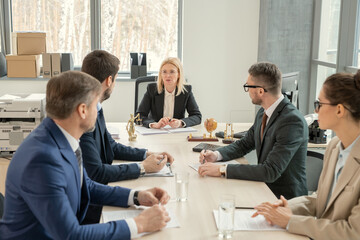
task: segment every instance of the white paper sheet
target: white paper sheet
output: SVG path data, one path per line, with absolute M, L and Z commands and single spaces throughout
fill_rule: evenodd
M 235 160 L 230 160 L 232 161 L 220 162 L 214 162 L 215 164 L 220 165 L 235 164 L 239 164 L 239 162 Z M 198 171 L 198 169 L 201 164 L 198 161 L 197 163 L 189 164 L 190 167 L 196 171 Z
M 142 135 L 146 135 L 163 134 L 174 133 L 193 132 L 197 132 L 197 130 L 196 129 L 191 127 L 183 128 L 172 128 L 168 125 L 167 124 L 164 128 L 158 129 L 147 128 L 142 126 L 135 126 L 136 131 Z
M 235 210 L 234 221 L 234 231 L 284 231 L 286 230 L 276 225 L 272 226 L 268 224 L 264 217 L 260 215 L 254 218 L 250 217 L 257 211 L 255 210 Z M 213 210 L 213 212 L 217 227 L 218 227 L 218 210 Z

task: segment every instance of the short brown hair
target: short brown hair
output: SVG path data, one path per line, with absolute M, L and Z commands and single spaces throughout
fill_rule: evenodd
M 84 103 L 89 106 L 96 96 L 100 95 L 101 91 L 101 84 L 94 78 L 88 74 L 77 71 L 68 71 L 63 73 L 58 76 L 53 77 L 48 81 L 46 91 L 46 108 L 47 116 L 54 119 L 65 119 L 71 115 L 75 109 L 79 104 Z
M 94 50 L 85 57 L 83 61 L 81 71 L 86 73 L 94 77 L 102 83 L 104 80 L 110 76 L 112 76 L 113 82 L 115 79 L 115 77 L 119 70 L 119 66 L 120 62 L 118 58 L 115 56 L 106 51 L 102 50 Z
M 327 99 L 333 104 L 342 104 L 350 111 L 353 118 L 358 121 L 360 120 L 360 70 L 358 70 L 356 74 L 346 73 L 337 73 L 330 76 L 325 80 L 323 87 L 324 92 Z
M 255 77 L 266 90 L 271 93 L 275 95 L 280 93 L 281 91 L 281 72 L 278 67 L 274 64 L 267 62 L 260 62 L 255 64 L 254 64 L 250 67 L 248 71 L 251 76 Z

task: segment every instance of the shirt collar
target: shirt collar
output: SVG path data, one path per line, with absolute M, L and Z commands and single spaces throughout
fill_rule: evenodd
M 166 88 L 164 88 L 165 90 L 165 96 L 172 96 L 172 98 L 175 94 L 175 90 L 176 90 L 175 88 L 174 91 L 171 93 L 166 90 Z
M 72 135 L 70 135 L 67 131 L 57 124 L 56 124 L 64 135 L 67 140 L 69 143 L 71 147 L 74 152 L 79 148 L 79 140 L 75 139 Z
M 360 138 L 360 134 L 345 150 L 343 147 L 343 145 L 340 140 L 338 144 L 340 151 L 340 153 L 344 153 L 349 154 L 351 151 L 356 141 L 357 142 Z
M 269 108 L 265 110 L 265 112 L 268 117 L 268 119 L 270 119 L 273 113 L 276 108 L 284 98 L 284 97 L 281 93 L 281 95 Z
M 98 102 L 97 105 L 97 111 L 99 112 L 102 108 L 102 106 L 100 102 Z

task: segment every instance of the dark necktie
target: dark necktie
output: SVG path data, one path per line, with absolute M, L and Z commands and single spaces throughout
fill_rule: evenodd
M 79 169 L 80 171 L 80 181 L 82 187 L 83 176 L 83 172 L 82 159 L 82 153 L 80 148 L 79 146 L 75 152 L 76 157 L 77 157 Z
M 263 139 L 264 130 L 266 126 L 267 118 L 268 118 L 265 112 L 264 113 L 262 119 L 261 134 L 261 142 Z

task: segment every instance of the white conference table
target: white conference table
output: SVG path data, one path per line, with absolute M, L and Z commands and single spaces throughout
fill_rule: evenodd
M 169 228 L 141 237 L 144 239 L 218 239 L 218 233 L 213 215 L 213 210 L 218 208 L 219 199 L 222 194 L 234 194 L 236 197 L 236 206 L 241 206 L 252 207 L 263 202 L 268 201 L 272 202 L 277 199 L 265 183 L 261 182 L 237 180 L 230 179 L 199 176 L 197 172 L 187 165 L 198 161 L 199 153 L 193 152 L 192 148 L 200 142 L 188 142 L 186 138 L 190 133 L 176 133 L 153 135 L 141 135 L 137 133 L 137 139 L 133 142 L 129 142 L 125 123 L 107 123 L 107 127 L 119 129 L 120 143 L 134 147 L 146 148 L 150 151 L 155 152 L 167 151 L 174 157 L 175 161 L 172 167 L 173 172 L 185 171 L 190 174 L 189 181 L 188 200 L 185 202 L 177 202 L 174 200 L 175 194 L 175 182 L 174 177 L 142 177 L 138 179 L 111 183 L 108 185 L 126 187 L 134 189 L 145 189 L 155 187 L 159 187 L 165 189 L 170 194 L 171 199 L 167 206 L 176 216 L 180 224 L 180 228 Z M 233 239 L 275 239 L 279 240 L 284 239 L 309 239 L 303 236 L 291 234 L 285 231 L 235 231 L 233 235 Z M 247 130 L 251 124 L 247 123 L 240 124 L 234 124 L 234 131 L 237 132 Z M 203 125 L 194 127 L 199 131 L 191 133 L 193 136 L 202 135 L 207 133 Z M 111 207 L 104 207 L 104 211 L 120 210 L 123 208 Z M 225 124 L 218 124 L 217 131 L 225 129 Z M 224 145 L 220 138 L 219 142 L 208 142 L 215 144 Z M 248 163 L 242 158 L 237 160 L 241 163 Z

